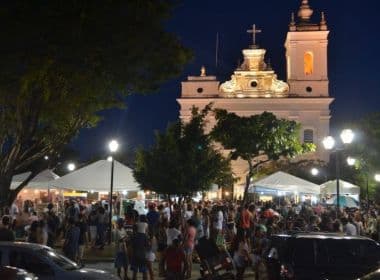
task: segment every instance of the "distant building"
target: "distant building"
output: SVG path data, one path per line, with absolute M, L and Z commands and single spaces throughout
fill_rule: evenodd
M 313 11 L 309 5 L 307 0 L 303 0 L 297 18 L 292 14 L 291 20 L 285 43 L 285 53 L 287 69 L 287 82 L 280 81 L 269 63 L 265 62 L 265 49 L 259 47 L 256 43 L 256 34 L 262 32 L 255 27 L 247 31 L 253 35 L 253 44 L 246 49 L 242 50 L 244 61 L 233 73 L 230 80 L 220 83 L 215 76 L 208 76 L 204 67 L 202 67 L 200 76 L 189 76 L 187 80 L 182 82 L 182 89 L 181 96 L 178 100 L 180 107 L 180 118 L 185 121 L 190 118 L 192 105 L 201 108 L 210 103 L 214 103 L 214 108 L 222 108 L 242 116 L 259 114 L 265 111 L 272 112 L 278 117 L 298 121 L 301 125 L 301 141 L 316 144 L 317 152 L 306 156 L 315 159 L 328 160 L 329 154 L 323 149 L 322 139 L 329 134 L 330 111 L 329 106 L 333 100 L 329 95 L 327 62 L 328 30 L 324 14 L 321 12 L 320 23 L 312 23 L 311 18 Z M 248 168 L 244 162 L 236 160 L 233 164 L 234 172 L 244 180 Z M 211 126 L 216 122 L 210 119 Z

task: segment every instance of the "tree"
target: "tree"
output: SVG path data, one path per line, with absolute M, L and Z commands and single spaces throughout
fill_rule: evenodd
M 0 135 L 0 207 L 10 204 L 24 185 L 47 165 L 42 159 L 47 154 L 51 160 L 82 128 L 93 127 L 100 120 L 99 111 L 124 105 L 124 95 L 133 92 L 149 92 L 155 90 L 164 81 L 179 74 L 190 57 L 189 51 L 183 47 L 174 35 L 165 31 L 165 23 L 172 11 L 172 1 L 154 0 L 95 0 L 91 1 L 83 0 L 4 0 L 0 8 L 0 31 L 4 40 L 0 47 Z M 31 175 L 15 191 L 10 191 L 11 176 L 26 170 L 32 171 Z
M 369 192 L 369 198 L 375 198 L 378 202 L 380 197 L 378 193 L 378 184 L 374 179 L 374 174 L 380 171 L 380 112 L 375 112 L 367 115 L 357 121 L 347 125 L 355 131 L 355 141 L 346 148 L 346 155 L 355 158 L 357 163 L 352 167 L 344 166 L 345 173 L 350 175 L 350 178 L 354 184 L 362 186 L 361 193 L 367 196 L 367 189 Z
M 214 140 L 222 144 L 225 149 L 230 151 L 231 159 L 235 160 L 240 158 L 248 163 L 248 172 L 246 178 L 246 184 L 244 194 L 244 202 L 247 198 L 247 194 L 251 178 L 254 174 L 255 169 L 270 161 L 275 161 L 281 158 L 288 157 L 294 157 L 308 151 L 313 151 L 314 145 L 310 144 L 301 144 L 299 140 L 299 126 L 296 122 L 283 119 L 278 119 L 274 114 L 267 112 L 257 115 L 246 117 L 242 117 L 222 109 L 215 109 L 214 112 L 217 123 L 212 130 L 211 134 Z
M 224 158 L 222 154 L 214 147 L 212 140 L 209 135 L 204 133 L 205 125 L 205 119 L 210 107 L 207 107 L 200 112 L 194 107 L 190 122 L 186 123 L 179 121 L 169 126 L 165 133 L 157 133 L 155 144 L 148 150 L 141 149 L 137 151 L 134 173 L 135 178 L 143 187 L 161 194 L 170 195 L 176 195 L 187 196 L 199 191 L 207 191 L 214 182 L 223 186 L 233 184 L 233 179 L 229 159 Z

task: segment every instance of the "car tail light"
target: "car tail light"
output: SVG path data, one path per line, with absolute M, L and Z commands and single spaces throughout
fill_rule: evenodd
M 294 273 L 292 267 L 287 265 L 281 265 L 280 276 L 281 274 L 282 279 L 293 279 L 294 277 Z

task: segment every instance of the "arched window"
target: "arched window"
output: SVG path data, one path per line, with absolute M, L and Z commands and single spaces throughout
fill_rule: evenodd
M 314 143 L 313 130 L 311 129 L 305 129 L 304 132 L 304 143 Z
M 313 72 L 313 65 L 314 61 L 313 53 L 309 51 L 304 53 L 304 71 L 305 75 L 311 75 Z

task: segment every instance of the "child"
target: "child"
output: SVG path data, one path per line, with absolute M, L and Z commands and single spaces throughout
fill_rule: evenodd
M 115 231 L 116 254 L 115 261 L 115 268 L 117 268 L 117 273 L 121 280 L 121 268 L 125 269 L 124 270 L 124 280 L 128 279 L 127 275 L 128 269 L 127 253 L 125 240 L 127 235 L 125 230 L 123 226 L 124 222 L 121 218 L 117 220 L 117 227 Z
M 171 244 L 167 249 L 165 253 L 166 271 L 166 280 L 180 280 L 184 279 L 184 275 L 186 270 L 186 264 L 187 264 L 185 255 L 184 251 L 180 248 L 180 243 L 178 239 L 174 239 Z

